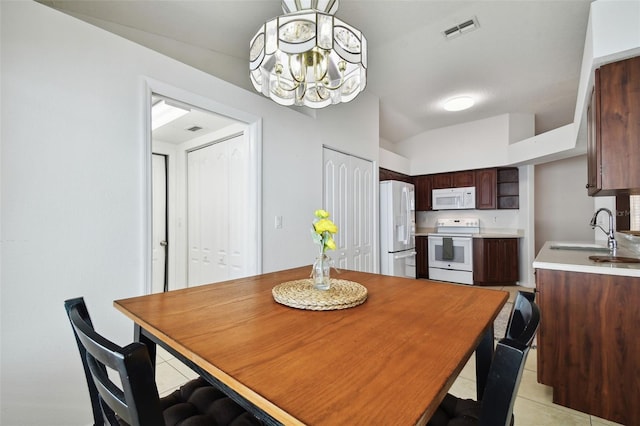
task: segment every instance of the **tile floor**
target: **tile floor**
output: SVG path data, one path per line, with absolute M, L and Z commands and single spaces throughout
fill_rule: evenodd
M 618 424 L 561 406 L 552 403 L 552 391 L 550 387 L 538 383 L 536 373 L 537 351 L 533 348 L 529 354 L 520 386 L 514 409 L 515 421 L 516 426 L 610 426 Z M 186 381 L 197 376 L 194 372 L 161 348 L 158 348 L 157 361 L 157 385 L 161 396 L 167 395 Z M 475 360 L 473 356 L 469 361 L 452 387 L 450 392 L 458 397 L 469 398 L 475 398 L 476 394 L 475 377 Z M 516 292 L 522 288 L 510 286 L 512 287 L 490 287 L 496 289 L 502 289 L 511 292 L 510 300 L 514 301 Z

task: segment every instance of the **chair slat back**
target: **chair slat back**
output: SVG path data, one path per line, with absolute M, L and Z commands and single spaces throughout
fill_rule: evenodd
M 506 336 L 497 343 L 493 359 L 490 367 L 481 407 L 479 426 L 487 426 L 510 425 L 512 420 L 513 408 L 527 356 L 540 321 L 540 312 L 538 306 L 534 303 L 535 293 L 519 292 L 516 298 L 507 329 Z
M 153 426 L 164 425 L 154 373 L 147 349 L 142 343 L 133 343 L 123 348 L 96 333 L 82 297 L 65 301 L 65 307 L 75 335 L 83 364 L 91 398 L 95 425 L 103 425 L 105 420 L 108 424 L 119 425 L 117 416 L 132 426 Z M 121 386 L 110 380 L 108 369 L 115 371 L 119 375 Z

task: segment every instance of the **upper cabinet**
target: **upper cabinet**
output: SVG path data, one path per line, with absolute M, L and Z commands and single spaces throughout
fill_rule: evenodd
M 476 209 L 497 209 L 497 199 L 496 195 L 497 185 L 497 169 L 493 168 L 485 169 L 476 170 L 475 174 L 476 188 Z
M 438 189 L 449 188 L 453 187 L 453 181 L 452 177 L 453 173 L 440 173 L 431 175 L 432 183 L 432 189 Z
M 604 65 L 595 71 L 595 86 L 588 109 L 588 194 L 594 196 L 605 196 L 630 194 L 640 194 L 640 153 L 640 56 L 629 59 Z
M 519 209 L 519 173 L 517 168 L 514 167 L 510 168 L 497 168 L 497 205 L 498 209 Z
M 383 168 L 379 168 L 379 182 L 390 180 L 394 180 L 401 181 L 409 183 L 413 183 L 413 179 L 411 176 L 390 170 Z
M 476 186 L 475 175 L 475 170 L 469 170 L 467 171 L 463 171 L 452 173 L 453 175 L 452 179 L 453 183 L 452 187 L 471 187 Z
M 415 209 L 418 211 L 425 211 L 432 210 L 432 175 L 422 175 L 414 177 L 415 193 L 415 198 L 416 204 Z
M 456 188 L 463 187 L 471 187 L 475 186 L 475 170 L 468 170 L 466 171 L 462 171 L 446 173 L 442 173 L 430 175 L 432 178 L 432 189 Z
M 518 170 L 515 166 L 506 168 L 492 168 L 426 175 L 414 176 L 413 180 L 415 185 L 416 201 L 416 211 L 427 211 L 432 210 L 432 189 L 471 187 L 476 187 L 476 209 L 519 209 L 519 183 Z

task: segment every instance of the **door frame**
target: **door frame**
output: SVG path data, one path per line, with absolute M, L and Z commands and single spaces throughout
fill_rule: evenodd
M 161 191 L 155 191 L 164 193 L 164 207 L 163 211 L 164 221 L 164 227 L 163 231 L 164 235 L 164 241 L 169 242 L 169 163 L 169 155 L 165 154 L 152 152 L 152 160 L 154 157 L 160 157 L 162 158 L 164 173 L 164 186 Z M 168 291 L 169 275 L 169 246 L 165 245 L 163 248 L 163 274 L 162 291 Z M 152 240 L 156 238 L 154 233 L 153 236 Z M 154 227 L 152 221 L 152 233 Z M 152 211 L 154 217 L 156 212 Z M 152 210 L 156 207 L 152 205 Z M 152 179 L 155 185 L 155 179 Z M 157 287 L 153 290 L 157 291 Z M 152 192 L 154 189 L 152 186 Z M 152 277 L 152 283 L 153 281 L 153 275 Z
M 148 77 L 142 77 L 141 97 L 143 108 L 142 126 L 143 136 L 143 146 L 144 200 L 143 217 L 141 218 L 142 226 L 143 250 L 145 263 L 143 269 L 143 294 L 151 294 L 152 284 L 152 152 L 152 135 L 151 122 L 153 93 L 164 96 L 215 114 L 224 115 L 247 125 L 246 135 L 249 140 L 251 177 L 249 176 L 251 187 L 248 203 L 249 208 L 254 212 L 252 219 L 247 224 L 249 235 L 252 235 L 252 255 L 253 263 L 252 268 L 257 275 L 262 272 L 262 152 L 262 118 L 226 105 L 212 99 L 201 96 Z

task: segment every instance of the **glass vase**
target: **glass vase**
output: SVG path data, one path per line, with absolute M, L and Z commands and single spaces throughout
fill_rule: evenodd
M 330 257 L 325 254 L 322 254 L 317 257 L 313 266 L 313 279 L 314 287 L 319 290 L 329 290 L 330 286 L 330 264 L 331 260 Z

